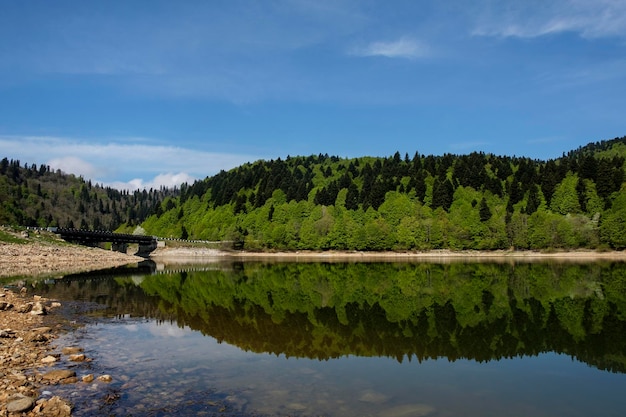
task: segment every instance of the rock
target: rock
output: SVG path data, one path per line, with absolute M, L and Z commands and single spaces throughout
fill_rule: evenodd
M 435 411 L 435 408 L 429 405 L 425 404 L 409 404 L 397 406 L 389 409 L 385 410 L 378 415 L 384 417 L 424 417 L 429 415 Z
M 47 333 L 51 332 L 51 327 L 39 327 L 41 328 L 37 328 L 31 329 L 31 333 L 26 339 L 27 341 L 32 342 L 46 342 L 49 340 L 49 336 Z
M 34 405 L 34 400 L 29 397 L 21 396 L 23 397 L 10 401 L 7 405 L 7 411 L 10 413 L 16 413 L 25 412 L 31 409 Z
M 60 382 L 68 379 L 75 378 L 76 374 L 75 371 L 60 369 L 50 371 L 43 375 L 43 379 L 53 382 Z
M 57 358 L 51 355 L 48 355 L 40 360 L 41 363 L 48 364 L 55 363 L 57 360 Z
M 359 397 L 359 401 L 374 404 L 380 404 L 385 402 L 390 399 L 387 395 L 371 390 L 367 390 Z
M 37 333 L 47 333 L 51 331 L 52 330 L 51 327 L 37 327 L 39 328 L 35 328 L 31 329 L 32 332 Z
M 97 378 L 97 379 L 102 382 L 106 382 L 107 383 L 112 382 L 113 379 L 112 378 L 110 375 L 102 375 Z
M 61 307 L 61 303 L 57 302 L 52 302 L 50 306 L 52 308 L 57 308 Z
M 77 354 L 83 351 L 83 349 L 79 347 L 65 347 L 61 350 L 64 355 L 68 355 Z
M 45 315 L 47 314 L 47 310 L 44 305 L 41 302 L 37 302 L 32 306 L 32 310 L 29 312 L 33 315 Z
M 32 310 L 33 306 L 33 304 L 32 303 L 28 303 L 23 305 L 22 305 L 16 310 L 20 313 L 28 313 Z
M 12 308 L 13 306 L 12 304 L 4 301 L 2 302 L 0 302 L 0 311 L 8 310 Z
M 68 359 L 71 361 L 76 362 L 81 362 L 85 361 L 86 358 L 84 354 L 72 354 L 74 355 L 70 355 Z
M 94 378 L 94 376 L 93 374 L 89 374 L 82 377 L 82 381 L 86 383 L 89 383 L 93 382 Z
M 40 414 L 47 416 L 62 417 L 67 417 L 71 416 L 72 409 L 71 405 L 56 395 L 48 400 L 40 400 L 38 407 L 40 408 Z
M 13 330 L 9 329 L 3 329 L 5 330 L 0 330 L 0 338 L 15 338 L 15 333 Z

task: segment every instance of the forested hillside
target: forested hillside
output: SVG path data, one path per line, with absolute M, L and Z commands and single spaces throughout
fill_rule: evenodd
M 178 195 L 178 190 L 139 190 L 132 193 L 98 185 L 79 177 L 52 170 L 46 165 L 21 165 L 20 161 L 5 158 L 0 161 L 0 224 L 47 227 L 63 227 L 108 230 L 114 230 L 124 224 L 139 224 L 158 207 L 165 197 Z
M 623 188 L 625 175 L 626 137 L 590 144 L 565 154 L 560 158 L 545 161 L 480 153 L 434 156 L 399 154 L 384 158 L 367 157 L 348 159 L 324 155 L 253 162 L 182 187 L 180 197 L 167 199 L 142 225 L 148 233 L 161 236 L 216 240 L 234 240 L 247 249 L 379 250 L 480 249 L 525 249 L 626 248 L 626 192 Z

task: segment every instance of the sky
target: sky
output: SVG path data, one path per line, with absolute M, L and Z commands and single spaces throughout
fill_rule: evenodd
M 276 0 L 128 1 L 0 0 L 0 156 L 31 164 L 44 164 L 112 187 L 132 189 L 171 186 L 204 178 L 255 160 L 326 154 L 342 157 L 409 155 L 467 154 L 474 151 L 546 160 L 592 142 L 626 136 L 626 0 L 385 0 Z

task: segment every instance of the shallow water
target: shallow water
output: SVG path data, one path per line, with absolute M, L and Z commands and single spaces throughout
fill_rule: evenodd
M 405 265 L 401 266 L 281 266 L 244 264 L 201 271 L 155 275 L 73 277 L 47 285 L 49 296 L 96 301 L 109 307 L 94 310 L 85 327 L 65 336 L 58 345 L 79 344 L 94 361 L 75 365 L 78 374 L 112 374 L 113 382 L 54 387 L 50 392 L 69 396 L 77 405 L 74 415 L 265 415 L 296 416 L 621 416 L 626 408 L 624 362 L 624 305 L 623 265 L 525 267 L 509 266 L 462 267 Z M 365 300 L 358 309 L 346 292 L 362 293 Z M 364 270 L 383 278 L 369 282 Z M 425 285 L 421 278 L 437 281 Z M 534 330 L 531 324 L 544 326 Z M 268 295 L 265 286 L 274 290 Z

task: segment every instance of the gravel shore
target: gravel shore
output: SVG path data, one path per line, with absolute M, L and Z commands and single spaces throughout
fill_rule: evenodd
M 89 383 L 93 376 L 79 379 L 69 365 L 75 361 L 90 360 L 80 353 L 80 347 L 62 347 L 53 345 L 66 321 L 56 310 L 61 306 L 59 302 L 46 299 L 34 294 L 29 294 L 29 286 L 11 285 L 0 290 L 0 417 L 11 416 L 48 416 L 63 417 L 72 415 L 72 405 L 67 400 L 51 395 L 48 386 L 58 384 Z M 22 278 L 55 277 L 61 275 L 123 266 L 140 262 L 143 258 L 102 249 L 68 244 L 62 241 L 55 241 L 53 236 L 38 236 L 33 238 L 23 237 L 21 243 L 0 242 L 0 278 L 6 278 L 5 282 L 12 283 L 12 276 L 16 281 Z
M 58 347 L 53 345 L 64 320 L 55 314 L 55 310 L 60 307 L 60 303 L 34 295 L 29 295 L 27 289 L 24 287 L 15 291 L 6 288 L 0 291 L 0 416 L 48 416 L 63 417 L 71 415 L 72 405 L 67 401 L 57 396 L 52 396 L 46 387 L 61 383 L 74 383 L 79 382 L 74 372 L 58 364 L 63 362 L 62 354 L 53 352 Z M 73 347 L 62 349 L 69 361 L 75 358 L 68 355 L 77 353 L 81 348 Z
M 31 277 L 40 276 L 50 276 L 117 267 L 140 262 L 143 258 L 118 252 L 95 248 L 68 244 L 60 245 L 52 243 L 36 243 L 20 244 L 0 242 L 0 277 L 27 276 Z

